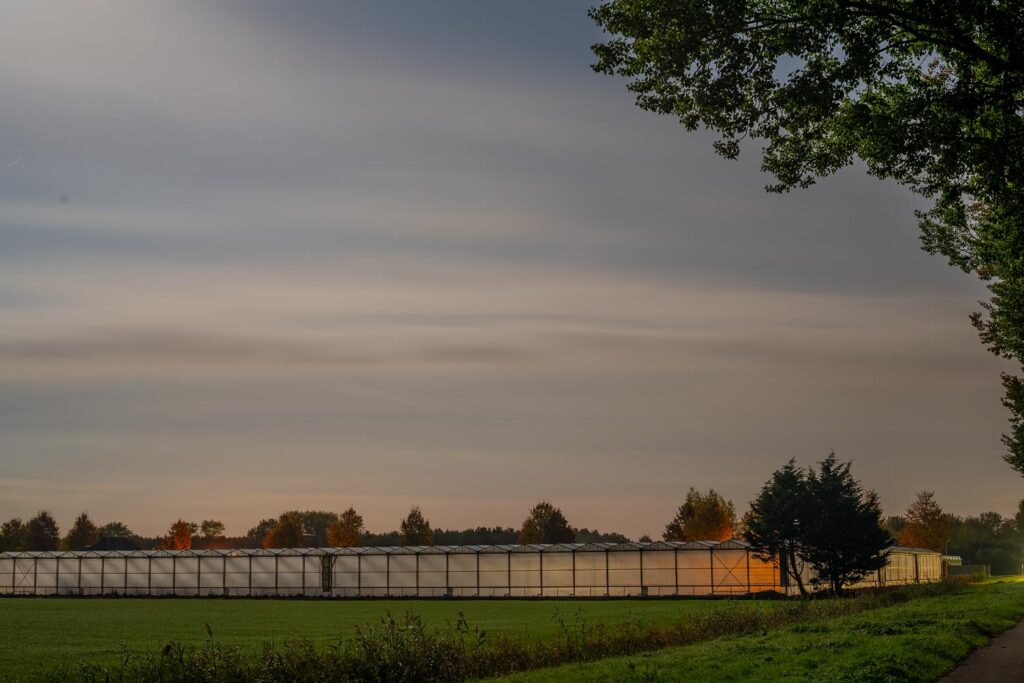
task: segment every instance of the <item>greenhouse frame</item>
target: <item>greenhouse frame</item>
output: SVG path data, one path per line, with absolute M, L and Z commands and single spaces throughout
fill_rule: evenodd
M 0 594 L 27 595 L 226 596 L 265 596 L 343 598 L 382 597 L 479 597 L 483 598 L 740 596 L 766 591 L 793 592 L 775 564 L 758 559 L 745 542 L 733 540 L 722 542 L 680 542 L 322 548 L 44 552 L 0 553 Z M 941 555 L 928 550 L 895 547 L 888 549 L 888 566 L 866 577 L 857 587 L 882 586 L 940 580 Z

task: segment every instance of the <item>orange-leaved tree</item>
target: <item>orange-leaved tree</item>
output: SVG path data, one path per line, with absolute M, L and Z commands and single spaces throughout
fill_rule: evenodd
M 950 537 L 950 517 L 941 507 L 935 499 L 934 492 L 930 491 L 921 491 L 908 508 L 905 515 L 906 523 L 899 537 L 899 542 L 901 546 L 925 548 L 941 553 Z
M 351 507 L 342 513 L 338 520 L 333 523 L 328 527 L 327 534 L 328 543 L 334 547 L 355 547 L 362 544 L 365 530 L 362 516 L 357 513 L 354 508 Z
M 263 548 L 290 548 L 303 546 L 303 525 L 299 515 L 289 512 L 281 515 L 276 525 L 268 531 L 262 543 Z
M 735 508 L 732 502 L 725 499 L 712 488 L 705 494 L 691 487 L 688 492 L 684 502 L 679 508 L 673 520 L 667 525 L 663 538 L 667 541 L 694 541 L 699 540 L 722 541 L 732 539 L 737 526 Z
M 171 550 L 188 550 L 192 548 L 192 539 L 198 529 L 198 524 L 178 519 L 170 528 L 167 536 L 164 541 L 163 548 Z

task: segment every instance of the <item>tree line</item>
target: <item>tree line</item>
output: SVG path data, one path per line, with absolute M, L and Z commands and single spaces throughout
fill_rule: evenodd
M 989 564 L 995 573 L 1020 573 L 1024 546 L 1024 500 L 1012 520 L 991 511 L 966 519 L 944 512 L 931 491 L 920 492 L 904 514 L 884 518 L 878 495 L 853 478 L 850 462 L 840 462 L 832 452 L 815 467 L 799 467 L 793 459 L 773 474 L 740 518 L 733 502 L 712 489 L 703 492 L 691 487 L 661 536 L 664 541 L 723 541 L 738 537 L 748 542 L 758 558 L 776 562 L 799 592 L 823 588 L 836 593 L 885 565 L 884 549 L 894 544 L 959 555 L 968 563 Z M 173 549 L 250 547 L 476 545 L 627 541 L 626 535 L 573 527 L 558 506 L 543 500 L 532 507 L 518 528 L 497 526 L 458 530 L 435 529 L 418 506 L 413 506 L 394 531 L 375 533 L 366 530 L 363 518 L 352 506 L 340 513 L 320 510 L 287 512 L 260 521 L 242 537 L 224 538 L 225 525 L 217 520 L 175 521 L 163 537 L 139 538 L 121 521 L 97 526 L 83 511 L 63 537 L 53 516 L 45 510 L 26 522 L 16 517 L 0 526 L 0 551 L 80 549 L 96 543 L 101 537 L 131 538 L 139 547 Z M 815 585 L 804 586 L 804 568 L 814 569 Z
M 549 523 L 539 534 L 535 531 L 523 534 L 521 529 L 500 526 L 490 527 L 481 526 L 462 530 L 434 529 L 417 506 L 401 522 L 398 530 L 376 533 L 366 530 L 361 516 L 352 507 L 340 514 L 324 510 L 291 511 L 261 521 L 243 536 L 226 537 L 224 524 L 217 520 L 204 520 L 198 523 L 179 519 L 173 522 L 165 534 L 155 537 L 138 536 L 123 522 L 113 522 L 97 525 L 86 512 L 79 514 L 66 534 L 62 534 L 53 514 L 45 509 L 26 522 L 17 516 L 0 525 L 0 551 L 36 551 L 79 550 L 93 545 L 103 538 L 127 538 L 141 549 L 246 548 L 301 547 L 307 545 L 343 547 L 366 546 L 435 545 L 491 545 L 527 542 L 622 542 L 630 540 L 626 535 L 613 532 L 607 533 L 586 528 L 572 529 L 572 537 Z M 560 510 L 554 507 L 554 519 L 565 519 Z M 551 508 L 550 503 L 540 503 L 540 510 Z M 551 512 L 540 515 L 551 517 Z
M 1024 500 L 1021 501 L 1014 517 L 1005 517 L 995 512 L 986 512 L 976 516 L 963 517 L 945 512 L 930 490 L 919 493 L 904 515 L 890 516 L 886 521 L 887 528 L 900 545 L 926 548 L 961 557 L 965 564 L 989 565 L 993 574 L 1021 574 L 1024 560 Z

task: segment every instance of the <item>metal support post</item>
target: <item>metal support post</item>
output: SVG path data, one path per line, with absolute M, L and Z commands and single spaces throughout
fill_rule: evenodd
M 606 596 L 610 596 L 610 552 L 606 548 L 605 552 L 606 566 Z
M 709 565 L 711 588 L 711 595 L 715 594 L 714 567 L 714 552 L 713 548 L 709 548 Z

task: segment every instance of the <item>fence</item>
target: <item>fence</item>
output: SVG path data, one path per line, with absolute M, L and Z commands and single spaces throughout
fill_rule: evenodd
M 736 540 L 723 542 L 592 543 L 588 544 L 208 550 L 33 552 L 0 554 L 0 594 L 61 595 L 288 596 L 327 597 L 512 597 L 727 596 L 786 589 L 776 564 L 757 559 L 745 543 Z M 893 548 L 889 566 L 872 579 L 879 585 L 938 579 L 921 561 L 913 558 L 914 573 L 908 573 L 904 556 L 921 557 L 928 552 Z

